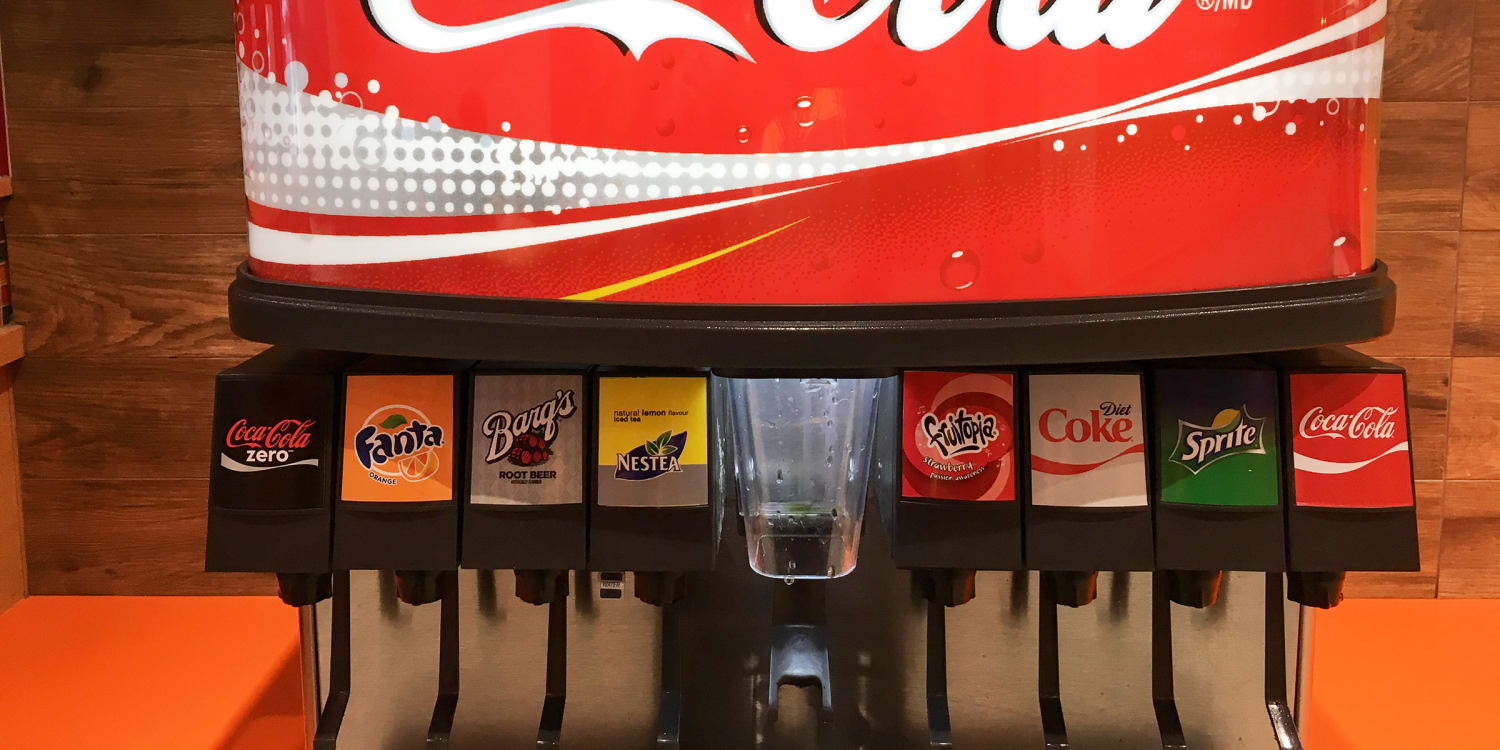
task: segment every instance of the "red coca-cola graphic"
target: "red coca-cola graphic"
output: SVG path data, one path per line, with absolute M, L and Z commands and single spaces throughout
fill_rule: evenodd
M 1398 373 L 1292 373 L 1290 379 L 1295 503 L 1300 506 L 1339 508 L 1379 508 L 1408 507 L 1414 504 L 1404 384 L 1404 378 Z
M 1145 436 L 1142 413 L 1143 394 L 1139 373 L 1061 373 L 1029 375 L 1031 496 L 1033 504 L 1068 507 L 1134 507 L 1146 505 Z
M 903 375 L 902 467 L 903 497 L 959 500 L 1015 501 L 1014 421 L 1014 376 L 1007 373 L 908 372 Z
M 459 0 L 238 0 L 235 6 L 252 270 L 264 278 L 338 286 L 521 298 L 683 303 L 853 303 L 956 302 L 1155 293 L 1329 279 L 1369 269 L 1385 0 L 1343 0 L 1209 5 L 1185 0 L 1033 3 L 1025 0 L 829 3 L 812 0 L 620 0 L 508 3 Z
M 297 449 L 308 447 L 310 442 L 315 421 L 311 419 L 285 419 L 270 425 L 252 425 L 247 420 L 241 419 L 234 423 L 226 436 L 226 447 L 233 448 Z

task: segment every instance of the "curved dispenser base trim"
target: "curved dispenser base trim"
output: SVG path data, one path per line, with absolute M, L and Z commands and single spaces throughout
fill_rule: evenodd
M 879 306 L 737 306 L 612 303 L 449 296 L 303 285 L 259 279 L 242 264 L 228 295 L 233 332 L 250 340 L 312 348 L 437 358 L 485 358 L 515 362 L 598 363 L 621 365 L 889 372 L 894 367 L 933 367 L 1132 360 L 1285 350 L 1370 339 L 1390 331 L 1395 315 L 1395 285 L 1379 262 L 1369 273 L 1336 280 L 1213 291 L 1089 299 Z

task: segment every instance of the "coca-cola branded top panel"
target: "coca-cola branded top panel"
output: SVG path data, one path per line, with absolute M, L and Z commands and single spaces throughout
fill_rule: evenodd
M 1331 279 L 1370 268 L 1377 120 L 1386 0 L 1305 0 L 1277 3 L 1242 0 L 960 0 L 947 9 L 937 0 L 522 0 L 237 0 L 235 7 L 252 271 L 265 278 L 336 286 L 518 298 L 712 304 L 965 302 L 1142 294 Z
M 1014 375 L 1009 373 L 975 373 L 907 371 L 902 377 L 902 488 L 904 497 L 975 501 L 1015 501 L 1014 412 Z
M 336 403 L 333 377 L 263 376 L 251 378 L 220 378 L 216 386 L 214 460 L 211 472 L 211 496 L 214 507 L 255 510 L 307 510 L 327 508 L 331 500 L 331 466 Z
M 1033 505 L 1078 508 L 1136 508 L 1148 505 L 1142 382 L 1139 374 L 1036 374 L 1028 376 L 1030 436 L 1030 492 Z
M 583 443 L 586 420 L 584 376 L 556 374 L 477 374 L 473 381 L 473 430 L 470 451 L 469 499 L 474 505 L 539 505 L 580 504 L 584 502 L 584 473 L 588 465 Z
M 1289 375 L 1294 475 L 1295 505 L 1334 508 L 1400 508 L 1414 505 L 1404 376 L 1399 373 L 1293 373 Z

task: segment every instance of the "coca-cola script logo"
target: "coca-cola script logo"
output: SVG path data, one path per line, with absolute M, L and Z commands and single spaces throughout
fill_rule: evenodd
M 935 447 L 944 459 L 966 454 L 980 452 L 999 437 L 999 419 L 994 415 L 979 411 L 970 412 L 962 407 L 940 418 L 931 413 L 924 415 L 921 424 L 929 447 Z
M 241 419 L 231 425 L 225 437 L 225 449 L 220 458 L 220 465 L 230 470 L 243 473 L 257 472 L 294 466 L 319 466 L 318 458 L 299 458 L 298 452 L 309 447 L 312 441 L 315 419 L 284 419 L 269 425 L 257 425 Z
M 1082 442 L 1125 443 L 1134 440 L 1132 432 L 1134 421 L 1130 416 L 1133 405 L 1107 401 L 1089 411 L 1087 417 L 1071 416 L 1066 408 L 1053 408 L 1045 410 L 1040 417 L 1039 426 L 1042 437 L 1049 442 Z
M 1127 48 L 1140 43 L 1157 31 L 1179 6 L 1183 0 L 1050 0 L 960 0 L 946 8 L 949 0 L 865 0 L 843 15 L 830 16 L 821 8 L 827 0 L 753 0 L 757 15 L 769 37 L 789 47 L 808 52 L 831 50 L 851 41 L 883 17 L 893 42 L 913 50 L 928 50 L 943 45 L 988 8 L 988 29 L 996 42 L 1014 50 L 1028 49 L 1046 39 L 1068 49 L 1079 49 L 1102 40 L 1113 48 Z M 542 31 L 570 28 L 593 29 L 609 36 L 623 49 L 639 57 L 651 44 L 668 39 L 701 41 L 744 59 L 754 61 L 739 40 L 709 16 L 676 0 L 569 0 L 464 26 L 434 23 L 415 8 L 415 0 L 364 0 L 367 17 L 382 35 L 410 49 L 434 54 L 475 48 Z
M 505 459 L 518 466 L 536 466 L 551 458 L 552 444 L 557 436 L 559 420 L 570 417 L 577 412 L 574 390 L 557 390 L 553 398 L 517 414 L 502 410 L 495 411 L 483 421 L 482 432 L 490 441 L 485 460 L 488 465 Z
M 1321 406 L 1315 406 L 1307 411 L 1300 420 L 1298 430 L 1301 437 L 1311 439 L 1319 438 L 1388 439 L 1394 437 L 1396 427 L 1395 416 L 1397 412 L 1397 407 L 1367 406 L 1351 412 L 1326 413 Z

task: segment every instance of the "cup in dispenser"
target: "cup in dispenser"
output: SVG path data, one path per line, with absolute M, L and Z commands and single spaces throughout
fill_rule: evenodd
M 881 380 L 868 378 L 729 378 L 728 385 L 737 479 L 751 568 L 762 575 L 786 579 L 827 579 L 846 575 L 855 568 L 867 490 Z

